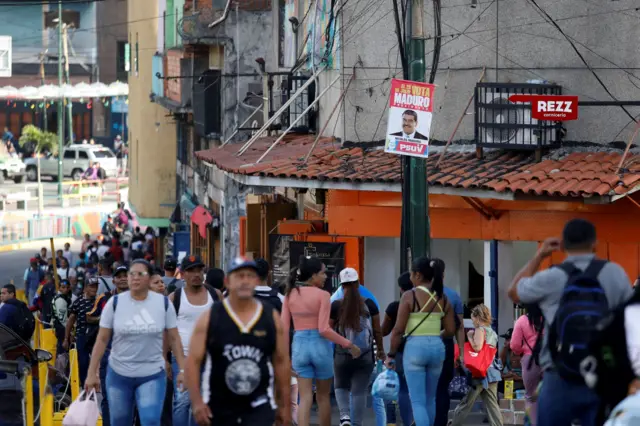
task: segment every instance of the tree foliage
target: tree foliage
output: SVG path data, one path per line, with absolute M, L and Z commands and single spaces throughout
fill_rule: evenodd
M 19 145 L 23 147 L 28 144 L 32 144 L 34 151 L 39 153 L 48 151 L 53 154 L 56 154 L 58 150 L 58 136 L 54 133 L 42 130 L 36 126 L 30 124 L 23 127 L 21 136 L 19 140 Z

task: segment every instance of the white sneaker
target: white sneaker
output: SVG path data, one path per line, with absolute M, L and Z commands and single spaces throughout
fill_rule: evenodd
M 340 426 L 351 426 L 350 416 L 344 416 L 340 418 Z

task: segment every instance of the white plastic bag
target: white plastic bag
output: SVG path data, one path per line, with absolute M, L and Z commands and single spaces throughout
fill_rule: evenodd
M 63 426 L 96 426 L 99 416 L 99 408 L 95 391 L 93 390 L 87 395 L 85 395 L 85 391 L 81 392 L 77 399 L 71 404 L 63 420 Z

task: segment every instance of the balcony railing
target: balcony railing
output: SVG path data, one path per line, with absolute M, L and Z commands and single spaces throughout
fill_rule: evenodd
M 306 108 L 315 100 L 316 94 L 315 82 L 313 82 L 298 95 L 293 102 L 276 120 L 272 128 L 276 127 L 283 130 L 287 128 L 299 118 L 300 119 L 291 131 L 304 133 L 309 132 L 313 133 L 317 131 L 316 113 L 312 110 L 300 117 Z M 268 101 L 269 119 L 306 83 L 310 76 L 299 75 L 295 75 L 291 73 L 269 73 L 267 76 L 267 83 L 269 92 Z

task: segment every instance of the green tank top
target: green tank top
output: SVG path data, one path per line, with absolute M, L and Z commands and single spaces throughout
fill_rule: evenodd
M 440 336 L 442 319 L 444 314 L 439 300 L 438 299 L 436 294 L 425 287 L 419 286 L 414 291 L 420 290 L 429 295 L 429 298 L 422 308 L 417 312 L 410 312 L 405 331 L 405 336 L 411 333 L 411 336 Z M 436 312 L 436 306 L 429 314 L 429 310 L 425 309 L 431 301 L 436 301 L 437 307 L 440 308 L 440 312 Z M 417 299 L 414 293 L 414 303 L 417 303 Z

